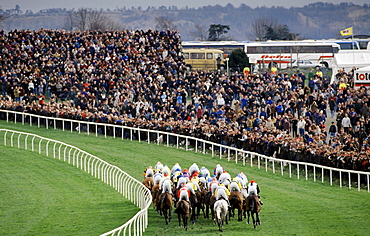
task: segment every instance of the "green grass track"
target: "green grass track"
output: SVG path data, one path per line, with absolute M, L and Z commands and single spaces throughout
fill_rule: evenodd
M 229 172 L 234 175 L 243 170 L 250 180 L 255 179 L 260 186 L 264 203 L 260 216 L 262 224 L 255 229 L 251 225 L 231 219 L 230 223 L 224 227 L 224 233 L 220 233 L 210 220 L 206 220 L 202 217 L 196 221 L 195 225 L 191 225 L 187 232 L 177 227 L 177 216 L 174 215 L 170 224 L 166 226 L 163 218 L 158 215 L 151 209 L 149 213 L 149 226 L 144 235 L 276 235 L 368 235 L 370 231 L 370 193 L 363 190 L 359 192 L 355 189 L 340 188 L 336 185 L 331 186 L 327 183 L 315 182 L 309 180 L 290 178 L 286 175 L 276 174 L 255 167 L 245 166 L 207 155 L 141 142 L 117 139 L 111 137 L 105 138 L 101 136 L 73 133 L 64 131 L 32 127 L 0 121 L 0 127 L 10 129 L 37 134 L 41 136 L 65 142 L 71 144 L 103 159 L 110 163 L 119 167 L 141 181 L 143 169 L 150 165 L 154 166 L 158 160 L 171 167 L 175 162 L 179 162 L 182 168 L 188 168 L 194 162 L 201 166 L 205 166 L 212 170 L 218 162 Z M 93 193 L 101 191 L 93 179 L 87 175 L 86 182 L 91 184 L 90 188 L 86 187 L 82 192 L 89 191 Z M 117 204 L 113 204 L 109 199 L 101 203 L 106 211 L 116 211 Z M 40 221 L 39 217 L 47 211 L 40 206 L 35 211 L 39 214 L 32 214 L 34 221 Z M 29 232 L 40 232 L 40 234 L 48 235 L 47 230 L 39 227 L 38 231 L 25 231 Z M 53 166 L 60 166 L 53 160 L 45 160 L 44 166 L 51 162 Z M 32 227 L 32 220 L 23 222 L 24 227 Z M 67 191 L 69 187 L 59 182 L 62 191 Z M 3 221 L 6 216 L 1 212 L 0 235 Z M 89 233 L 76 235 L 96 235 L 102 232 L 98 230 L 96 234 Z M 76 175 L 82 177 L 80 171 L 76 169 Z M 1 192 L 1 199 L 7 196 Z M 37 235 L 31 233 L 18 235 Z M 0 149 L 11 149 L 14 153 L 14 148 L 5 148 Z M 86 210 L 77 207 L 81 212 Z M 84 195 L 80 191 L 77 195 Z M 68 179 L 73 174 L 68 174 Z M 5 184 L 1 181 L 1 187 Z M 7 198 L 13 198 L 10 194 Z M 89 228 L 89 226 L 77 226 Z

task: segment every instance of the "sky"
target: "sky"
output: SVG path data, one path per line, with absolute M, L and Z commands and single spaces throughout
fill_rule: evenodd
M 35 13 L 43 9 L 58 8 L 77 9 L 82 7 L 87 8 L 100 9 L 100 8 L 113 10 L 118 8 L 129 7 L 136 7 L 141 6 L 144 10 L 149 6 L 169 6 L 174 5 L 180 8 L 187 6 L 190 7 L 196 7 L 220 4 L 218 5 L 224 6 L 229 3 L 233 4 L 235 8 L 238 7 L 243 3 L 253 8 L 260 6 L 272 7 L 273 6 L 282 6 L 287 8 L 292 7 L 301 7 L 310 3 L 321 2 L 328 2 L 336 4 L 343 2 L 351 2 L 358 5 L 369 4 L 369 0 L 347 0 L 349 1 L 341 0 L 262 0 L 258 1 L 250 0 L 156 0 L 152 1 L 146 0 L 76 0 L 0 0 L 0 6 L 3 10 L 12 9 L 17 5 L 19 5 L 22 11 L 31 10 Z

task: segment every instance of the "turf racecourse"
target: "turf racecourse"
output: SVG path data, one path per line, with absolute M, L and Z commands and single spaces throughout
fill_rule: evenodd
M 355 189 L 350 190 L 336 186 L 331 186 L 327 183 L 322 184 L 304 180 L 299 180 L 278 174 L 266 173 L 264 169 L 252 168 L 207 155 L 150 144 L 133 141 L 99 137 L 92 135 L 73 133 L 56 130 L 48 130 L 41 128 L 17 125 L 0 121 L 0 127 L 38 134 L 42 136 L 62 141 L 76 146 L 113 164 L 118 166 L 136 178 L 142 181 L 142 170 L 149 165 L 154 165 L 158 160 L 170 166 L 177 162 L 187 169 L 194 162 L 213 169 L 216 164 L 220 163 L 233 175 L 241 171 L 247 174 L 249 179 L 255 179 L 260 185 L 264 203 L 261 213 L 261 224 L 255 231 L 252 226 L 232 219 L 230 223 L 224 227 L 223 235 L 250 235 L 254 234 L 263 235 L 368 235 L 370 228 L 370 193 L 363 191 L 359 192 Z M 191 225 L 187 232 L 177 227 L 177 216 L 173 215 L 173 218 L 169 225 L 165 225 L 164 219 L 151 210 L 149 214 L 149 226 L 144 235 L 221 235 L 217 228 L 210 220 L 198 219 L 195 225 Z M 106 206 L 107 211 L 115 210 L 115 206 Z

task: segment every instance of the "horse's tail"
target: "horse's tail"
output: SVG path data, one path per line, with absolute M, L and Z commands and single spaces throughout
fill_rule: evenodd
M 252 197 L 249 197 L 248 201 L 248 205 L 251 212 L 252 211 L 253 212 L 255 208 L 256 203 L 255 200 L 254 196 L 250 196 Z
M 221 209 L 218 205 L 215 211 L 216 213 L 216 218 L 219 222 L 221 219 L 221 212 L 222 214 Z
M 198 200 L 196 194 L 191 193 L 190 199 L 191 201 L 194 205 L 198 204 Z
M 184 207 L 185 208 L 183 200 L 182 200 L 178 202 L 177 207 L 174 212 L 178 214 L 182 214 L 182 211 L 184 211 Z
M 164 202 L 166 195 L 166 193 L 161 193 L 159 199 L 158 203 L 157 203 L 161 209 L 162 207 L 163 209 L 163 205 L 165 201 Z

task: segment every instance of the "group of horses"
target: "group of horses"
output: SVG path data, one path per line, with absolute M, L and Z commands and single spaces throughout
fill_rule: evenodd
M 235 217 L 235 210 L 237 210 L 237 217 L 238 221 L 242 221 L 247 218 L 247 225 L 252 217 L 254 228 L 260 224 L 259 216 L 260 208 L 261 210 L 260 202 L 256 194 L 248 194 L 247 189 L 243 188 L 238 191 L 234 190 L 230 192 L 227 200 L 222 197 L 217 200 L 213 193 L 209 189 L 205 181 L 199 181 L 199 189 L 190 195 L 189 201 L 179 199 L 177 192 L 180 191 L 181 186 L 176 186 L 176 176 L 172 176 L 173 180 L 172 194 L 168 192 L 163 192 L 160 188 L 160 182 L 150 174 L 144 178 L 143 184 L 151 191 L 153 200 L 153 206 L 160 215 L 164 217 L 166 224 L 170 223 L 172 209 L 175 208 L 175 212 L 178 216 L 178 223 L 180 228 L 183 227 L 186 231 L 188 228 L 188 222 L 189 218 L 193 225 L 200 216 L 202 211 L 204 219 L 209 219 L 210 213 L 214 223 L 218 225 L 219 231 L 223 231 L 224 224 L 228 224 L 229 219 Z M 157 172 L 162 173 L 170 170 L 153 169 L 153 174 Z M 214 176 L 218 179 L 219 175 Z M 191 177 L 194 173 L 190 173 Z

